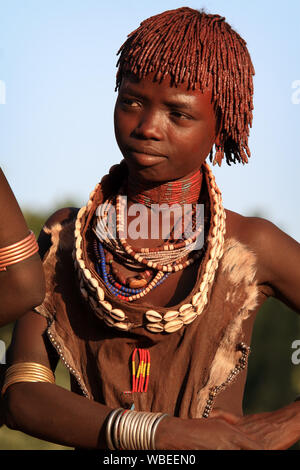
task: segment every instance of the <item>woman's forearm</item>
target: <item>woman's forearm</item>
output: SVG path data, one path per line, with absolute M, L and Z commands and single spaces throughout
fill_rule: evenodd
M 106 420 L 112 409 L 69 391 L 53 384 L 45 383 L 20 383 L 12 385 L 6 392 L 4 397 L 5 407 L 5 422 L 9 428 L 22 431 L 35 437 L 62 445 L 89 449 L 106 448 L 105 427 Z

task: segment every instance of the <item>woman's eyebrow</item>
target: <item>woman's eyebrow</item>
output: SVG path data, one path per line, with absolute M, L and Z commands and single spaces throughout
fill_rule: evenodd
M 136 97 L 147 98 L 141 91 L 138 91 L 130 86 L 131 85 L 126 85 L 120 89 L 120 94 L 128 94 L 132 95 Z
M 185 99 L 181 100 L 176 98 L 177 99 L 165 101 L 165 105 L 171 108 L 178 108 L 182 109 L 191 110 L 192 108 L 192 103 Z
M 194 97 L 192 96 L 188 96 L 185 94 L 181 95 L 176 95 L 173 99 L 169 99 L 164 102 L 165 105 L 171 108 L 174 108 L 187 110 L 191 111 L 195 109 L 194 101 Z

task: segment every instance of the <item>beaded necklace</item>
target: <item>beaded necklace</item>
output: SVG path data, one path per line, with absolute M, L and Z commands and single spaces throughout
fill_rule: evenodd
M 195 252 L 190 259 L 183 261 L 195 247 L 195 242 L 203 227 L 199 224 L 198 232 L 194 230 L 194 235 L 186 239 L 172 243 L 168 242 L 157 248 L 141 248 L 138 253 L 127 243 L 123 233 L 125 224 L 127 199 L 120 194 L 99 207 L 97 222 L 94 230 L 99 240 L 98 244 L 94 241 L 94 251 L 96 259 L 96 270 L 101 276 L 107 288 L 120 299 L 126 301 L 134 301 L 144 296 L 165 281 L 170 273 L 181 270 L 190 265 L 201 255 Z M 153 187 L 149 185 L 146 191 L 150 209 L 160 200 L 165 205 L 164 198 L 173 191 L 172 203 L 182 208 L 178 201 L 194 201 L 199 198 L 202 174 L 198 169 L 195 174 L 178 182 L 172 182 Z M 136 269 L 142 268 L 146 272 L 156 270 L 155 274 L 151 279 L 144 275 L 140 275 L 126 280 L 115 274 L 114 259 L 107 260 L 104 251 L 104 246 L 112 254 L 116 254 L 122 261 Z M 116 210 L 116 238 L 108 228 L 108 222 L 110 208 L 115 206 Z M 175 198 L 176 188 L 182 188 L 189 189 L 192 185 L 194 192 L 189 190 L 189 200 L 184 191 Z M 188 203 L 193 206 L 192 229 L 195 229 L 195 218 L 197 214 L 196 204 Z M 136 201 L 144 200 L 135 189 Z M 193 200 L 190 193 L 194 193 Z
M 105 255 L 101 242 L 98 241 L 98 247 L 96 241 L 94 244 L 95 253 L 97 262 L 96 267 L 98 274 L 100 274 L 107 288 L 115 295 L 120 299 L 124 301 L 133 301 L 145 296 L 147 294 L 153 289 L 161 284 L 171 274 L 169 273 L 164 274 L 158 271 L 154 278 L 144 289 L 132 288 L 124 286 L 114 280 L 112 276 L 107 273 Z
M 208 301 L 208 293 L 213 283 L 218 264 L 223 254 L 223 250 L 225 230 L 225 212 L 222 205 L 221 193 L 217 186 L 213 175 L 209 166 L 205 162 L 203 169 L 210 198 L 211 223 L 208 238 L 208 243 L 206 261 L 199 284 L 198 291 L 190 297 L 190 302 L 180 306 L 178 310 L 155 309 L 144 311 L 141 304 L 141 310 L 144 314 L 143 326 L 152 333 L 172 333 L 194 321 L 203 311 Z M 132 322 L 122 308 L 113 308 L 113 298 L 109 300 L 104 291 L 104 282 L 100 276 L 92 272 L 88 265 L 85 253 L 86 241 L 83 237 L 84 225 L 92 208 L 94 199 L 99 192 L 99 183 L 91 194 L 87 205 L 81 208 L 77 215 L 75 226 L 75 244 L 73 252 L 74 261 L 80 284 L 80 290 L 82 295 L 108 326 L 121 330 L 126 331 L 141 325 Z

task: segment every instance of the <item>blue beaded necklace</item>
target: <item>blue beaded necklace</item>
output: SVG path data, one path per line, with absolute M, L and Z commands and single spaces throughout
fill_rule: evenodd
M 99 240 L 94 240 L 94 248 L 96 257 L 96 261 L 95 266 L 98 273 L 102 278 L 105 284 L 109 291 L 122 300 L 129 301 L 135 300 L 140 297 L 144 297 L 147 286 L 144 288 L 133 288 L 127 287 L 122 285 L 114 279 L 112 275 L 108 271 L 106 265 L 105 253 L 102 244 Z M 164 282 L 168 277 L 172 273 L 164 273 L 157 281 L 153 282 L 150 290 L 152 290 Z

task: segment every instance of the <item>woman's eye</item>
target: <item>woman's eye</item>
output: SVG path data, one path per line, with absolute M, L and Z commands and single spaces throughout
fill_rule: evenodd
M 187 120 L 191 118 L 189 116 L 178 111 L 174 111 L 171 113 L 173 117 L 179 120 Z
M 126 105 L 128 107 L 138 107 L 139 105 L 139 103 L 135 100 L 127 98 L 124 98 L 121 100 L 122 104 Z

